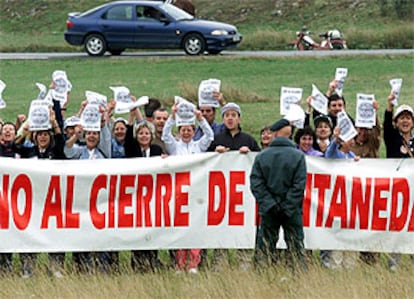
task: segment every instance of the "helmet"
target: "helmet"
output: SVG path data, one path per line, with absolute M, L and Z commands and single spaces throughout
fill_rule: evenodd
M 328 36 L 333 39 L 337 39 L 341 38 L 341 34 L 339 30 L 332 30 L 328 31 Z

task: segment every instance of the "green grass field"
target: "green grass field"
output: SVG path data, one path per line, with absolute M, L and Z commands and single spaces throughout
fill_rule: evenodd
M 156 58 L 120 59 L 67 59 L 23 61 L 0 61 L 0 77 L 7 85 L 3 97 L 8 105 L 6 109 L 0 111 L 0 117 L 4 120 L 13 120 L 18 113 L 28 113 L 30 102 L 39 94 L 35 82 L 49 85 L 53 71 L 61 69 L 66 71 L 73 86 L 67 115 L 75 114 L 78 110 L 80 102 L 85 99 L 85 91 L 90 90 L 105 94 L 109 99 L 113 96 L 109 86 L 125 85 L 130 89 L 132 94 L 138 96 L 147 95 L 159 98 L 166 106 L 170 106 L 175 95 L 180 95 L 196 103 L 198 86 L 201 80 L 212 78 L 222 79 L 222 91 L 227 99 L 240 104 L 242 108 L 242 128 L 257 138 L 262 125 L 270 124 L 281 117 L 279 113 L 280 88 L 283 86 L 304 88 L 303 108 L 305 99 L 311 92 L 311 85 L 316 84 L 321 91 L 326 91 L 328 84 L 334 77 L 336 67 L 348 67 L 348 77 L 345 83 L 344 96 L 347 101 L 347 111 L 354 117 L 355 109 L 356 93 L 373 93 L 380 104 L 380 119 L 384 111 L 387 97 L 390 91 L 389 80 L 393 78 L 404 78 L 400 102 L 413 105 L 414 60 L 412 55 L 400 56 L 384 56 L 371 57 L 339 57 L 318 59 L 314 58 L 278 58 L 270 59 L 203 57 L 194 58 L 186 57 L 175 59 Z

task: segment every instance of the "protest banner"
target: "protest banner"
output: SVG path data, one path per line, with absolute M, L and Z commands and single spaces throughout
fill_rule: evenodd
M 190 155 L 185 157 L 177 156 L 148 158 L 88 160 L 41 160 L 0 158 L 0 237 L 5 241 L 0 243 L 0 252 L 42 252 L 193 248 L 254 248 L 256 217 L 255 200 L 250 192 L 249 181 L 250 170 L 257 152 L 244 155 L 234 152 L 223 154 L 207 153 Z M 307 156 L 307 184 L 304 196 L 303 215 L 306 248 L 311 249 L 327 249 L 414 253 L 414 159 L 391 159 L 333 160 Z

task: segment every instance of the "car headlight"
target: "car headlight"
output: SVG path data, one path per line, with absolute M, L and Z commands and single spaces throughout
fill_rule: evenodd
M 211 35 L 221 36 L 223 35 L 227 35 L 229 34 L 228 31 L 224 30 L 217 29 L 213 31 L 212 30 Z

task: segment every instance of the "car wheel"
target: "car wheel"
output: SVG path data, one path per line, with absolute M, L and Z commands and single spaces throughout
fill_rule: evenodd
M 221 53 L 221 50 L 208 50 L 208 53 L 211 55 L 217 55 Z
M 118 56 L 126 49 L 109 49 L 109 52 L 113 55 Z
M 86 38 L 85 43 L 85 49 L 88 54 L 92 56 L 102 56 L 106 51 L 106 42 L 102 35 L 96 34 L 91 34 Z
M 184 51 L 189 55 L 199 55 L 203 53 L 205 49 L 205 43 L 204 39 L 201 35 L 196 33 L 194 33 L 187 35 L 184 39 L 183 43 Z

